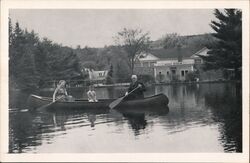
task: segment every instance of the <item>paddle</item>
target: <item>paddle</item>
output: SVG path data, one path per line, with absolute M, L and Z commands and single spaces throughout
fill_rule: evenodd
M 57 99 L 53 102 L 51 102 L 48 104 L 42 106 L 36 109 L 38 110 L 42 110 L 50 106 L 56 102 L 57 101 L 65 97 L 63 96 Z
M 121 103 L 126 96 L 127 96 L 136 90 L 136 89 L 141 88 L 139 86 L 137 87 L 131 91 L 125 96 L 121 97 L 117 99 L 111 103 L 110 102 L 109 106 L 111 110 Z

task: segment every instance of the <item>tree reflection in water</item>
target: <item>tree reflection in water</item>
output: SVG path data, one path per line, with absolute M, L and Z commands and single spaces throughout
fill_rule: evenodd
M 220 139 L 224 148 L 225 151 L 229 152 L 231 151 L 242 152 L 242 103 L 241 84 L 237 84 L 231 85 L 225 84 L 227 85 L 218 85 L 219 87 L 212 89 L 206 94 L 205 95 L 205 104 L 210 107 L 213 113 L 214 118 L 213 116 L 215 122 L 219 122 L 217 123 L 220 124 L 220 129 L 221 135 Z M 217 91 L 220 90 L 222 91 Z

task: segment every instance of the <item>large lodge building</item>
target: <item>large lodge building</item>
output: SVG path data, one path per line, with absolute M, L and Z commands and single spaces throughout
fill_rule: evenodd
M 185 48 L 155 49 L 152 50 L 147 53 L 143 53 L 139 55 L 136 59 L 135 66 L 135 73 L 139 75 L 148 75 L 153 76 L 156 82 L 163 82 L 180 81 L 184 81 L 188 80 L 187 75 L 196 71 L 202 71 L 201 67 L 203 63 L 203 59 L 198 56 L 201 55 L 206 56 L 209 49 L 205 47 L 201 48 L 195 48 L 185 47 Z M 213 80 L 222 78 L 222 72 L 214 72 L 209 74 L 209 72 L 206 72 L 199 75 L 199 77 L 195 79 L 200 81 L 200 77 L 203 80 L 211 80 L 212 77 Z

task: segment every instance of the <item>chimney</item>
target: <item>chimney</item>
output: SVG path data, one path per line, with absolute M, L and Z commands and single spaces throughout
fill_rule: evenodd
M 178 44 L 177 47 L 178 58 L 178 62 L 182 62 L 183 57 L 181 53 L 181 48 L 182 48 L 181 44 Z

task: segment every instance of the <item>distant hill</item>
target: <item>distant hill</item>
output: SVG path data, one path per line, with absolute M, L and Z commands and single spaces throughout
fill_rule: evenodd
M 165 49 L 177 47 L 177 46 L 188 47 L 201 48 L 205 46 L 208 47 L 212 46 L 210 45 L 217 41 L 216 38 L 213 37 L 212 34 L 205 34 L 195 35 L 181 36 L 175 33 L 171 34 L 168 34 L 158 40 L 152 41 L 151 48 L 156 49 L 158 49 L 165 48 Z

